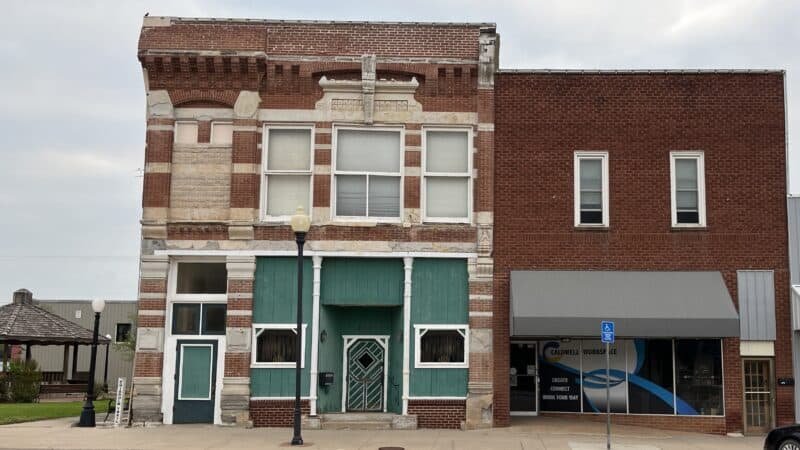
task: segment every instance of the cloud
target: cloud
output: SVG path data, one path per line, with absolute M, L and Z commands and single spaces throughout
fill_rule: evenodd
M 42 296 L 136 298 L 136 258 L 117 261 L 107 256 L 138 255 L 138 227 L 141 181 L 135 170 L 143 165 L 145 124 L 144 115 L 144 82 L 136 56 L 139 31 L 144 13 L 196 17 L 241 17 L 245 18 L 496 22 L 501 36 L 501 67 L 508 68 L 634 69 L 638 68 L 788 68 L 790 142 L 800 142 L 800 54 L 795 50 L 800 38 L 800 1 L 730 0 L 647 2 L 636 0 L 599 1 L 476 0 L 340 1 L 336 3 L 304 0 L 281 2 L 190 0 L 154 0 L 127 2 L 91 1 L 76 3 L 54 1 L 17 2 L 0 15 L 0 58 L 3 62 L 3 82 L 0 86 L 0 158 L 0 237 L 0 303 L 8 299 L 14 289 L 25 286 Z M 800 192 L 800 154 L 791 148 L 792 191 Z M 91 258 L 47 260 L 46 255 L 83 255 Z M 16 261 L 2 260 L 3 253 L 31 257 Z

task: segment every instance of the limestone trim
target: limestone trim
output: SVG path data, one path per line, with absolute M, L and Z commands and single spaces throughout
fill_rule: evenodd
M 229 255 L 226 259 L 226 267 L 229 280 L 237 280 L 241 279 L 246 280 L 253 280 L 256 267 L 256 261 L 255 256 L 243 255 Z
M 141 255 L 140 272 L 140 279 L 166 279 L 169 271 L 169 257 L 166 255 Z

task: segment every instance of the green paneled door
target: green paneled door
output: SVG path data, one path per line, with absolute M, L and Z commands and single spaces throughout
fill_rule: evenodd
M 348 350 L 347 371 L 347 411 L 372 412 L 383 411 L 385 351 L 383 345 L 373 339 L 359 339 L 352 343 Z
M 180 340 L 177 344 L 177 353 L 173 418 L 173 423 L 213 423 L 214 413 L 216 370 L 216 363 L 217 341 Z

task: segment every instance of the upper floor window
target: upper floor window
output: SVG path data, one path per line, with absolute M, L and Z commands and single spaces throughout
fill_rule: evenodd
M 671 202 L 672 226 L 679 227 L 706 226 L 704 171 L 704 156 L 702 152 L 671 152 Z
M 233 129 L 233 124 L 229 122 L 211 122 L 211 129 L 210 140 L 211 144 L 220 145 L 232 145 Z
M 287 218 L 295 212 L 298 206 L 302 206 L 305 211 L 310 211 L 311 201 L 311 192 L 313 141 L 312 128 L 307 126 L 297 126 L 293 127 L 265 127 L 265 155 L 264 159 L 263 192 L 262 198 L 266 199 L 263 216 L 267 218 Z
M 174 143 L 179 144 L 198 144 L 198 123 L 195 121 L 179 121 L 175 123 Z
M 424 208 L 424 220 L 431 222 L 469 222 L 471 207 L 471 157 L 472 141 L 470 131 L 464 129 L 456 130 L 437 129 L 435 130 L 424 130 L 423 144 L 424 148 L 423 174 L 424 178 L 423 198 Z
M 574 222 L 575 226 L 594 226 L 607 227 L 609 223 L 609 199 L 608 176 L 608 152 L 575 152 L 574 161 L 574 205 L 575 215 Z
M 365 129 L 337 128 L 335 136 L 334 184 L 335 200 L 335 217 L 366 217 L 379 219 L 400 220 L 401 204 L 402 131 L 397 129 Z

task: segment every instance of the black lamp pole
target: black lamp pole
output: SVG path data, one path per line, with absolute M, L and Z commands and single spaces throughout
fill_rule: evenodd
M 93 338 L 91 350 L 90 369 L 87 385 L 86 399 L 80 417 L 78 427 L 95 427 L 95 411 L 93 402 L 94 396 L 94 385 L 96 362 L 99 328 L 100 312 L 95 312 Z
M 107 334 L 106 338 L 110 340 L 109 341 L 106 345 L 105 361 L 104 366 L 104 383 L 105 391 L 108 392 L 108 373 L 109 353 L 109 349 L 111 340 L 111 336 Z
M 295 380 L 296 386 L 294 412 L 294 434 L 290 445 L 303 445 L 303 440 L 301 434 L 301 366 L 302 344 L 302 298 L 303 276 L 303 247 L 305 242 L 306 232 L 295 232 L 295 237 L 298 249 L 297 264 L 297 280 L 298 284 L 297 293 L 297 336 L 295 350 L 296 367 Z

